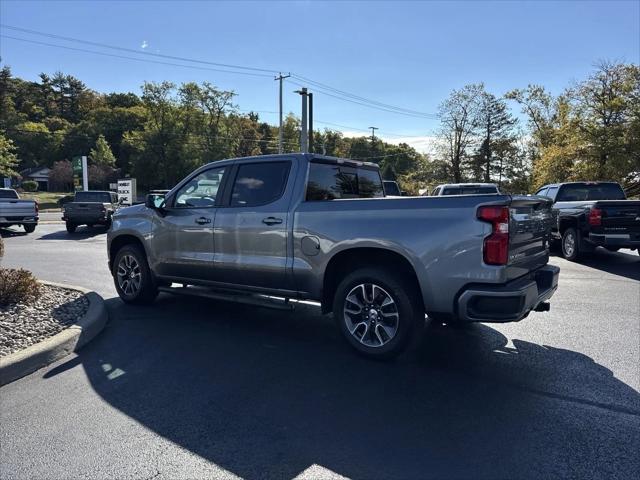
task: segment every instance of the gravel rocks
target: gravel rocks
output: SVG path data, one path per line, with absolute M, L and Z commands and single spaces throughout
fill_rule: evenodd
M 81 292 L 47 285 L 41 285 L 41 297 L 31 304 L 24 304 L 20 303 L 0 308 L 0 358 L 39 342 L 56 334 L 71 325 L 84 316 L 90 303 Z

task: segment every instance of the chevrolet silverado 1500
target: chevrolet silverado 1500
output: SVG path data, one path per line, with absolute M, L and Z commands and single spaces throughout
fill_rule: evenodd
M 282 309 L 290 306 L 289 298 L 319 301 L 324 312 L 332 312 L 347 341 L 359 352 L 378 358 L 399 354 L 425 324 L 425 313 L 441 323 L 520 321 L 533 310 L 549 310 L 548 300 L 557 289 L 559 268 L 548 265 L 548 243 L 551 225 L 551 200 L 542 197 L 495 195 L 385 198 L 378 167 L 374 164 L 307 154 L 285 154 L 218 161 L 199 168 L 164 195 L 150 195 L 145 203 L 116 211 L 108 238 L 109 267 L 119 296 L 127 303 L 153 302 L 159 291 L 198 295 L 262 304 L 280 297 Z
M 554 202 L 552 209 L 554 220 L 552 231 L 552 238 L 560 243 L 563 256 L 569 260 L 577 260 L 581 254 L 592 252 L 596 247 L 601 246 L 612 251 L 616 251 L 621 248 L 637 249 L 640 254 L 640 200 L 627 200 L 623 189 L 619 184 L 612 182 L 573 182 L 569 183 L 547 185 L 538 190 L 537 194 L 551 198 Z

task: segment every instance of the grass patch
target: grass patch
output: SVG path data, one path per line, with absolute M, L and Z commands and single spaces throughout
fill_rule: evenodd
M 23 192 L 19 194 L 21 199 L 36 200 L 39 206 L 39 210 L 52 209 L 59 209 L 60 207 L 57 202 L 61 198 L 70 193 L 50 192 Z

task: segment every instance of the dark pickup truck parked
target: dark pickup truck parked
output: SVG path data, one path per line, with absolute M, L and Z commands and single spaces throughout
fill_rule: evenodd
M 79 225 L 87 225 L 92 228 L 95 225 L 101 225 L 108 228 L 111 226 L 112 216 L 119 206 L 118 197 L 116 193 L 107 191 L 81 191 L 76 192 L 74 201 L 69 203 L 64 204 L 62 220 L 66 221 L 66 228 L 69 233 L 74 233 Z
M 621 186 L 613 182 L 573 182 L 547 185 L 537 191 L 536 195 L 550 197 L 553 201 L 554 226 L 552 232 L 553 238 L 561 243 L 562 255 L 569 260 L 576 260 L 583 253 L 592 252 L 596 247 L 601 246 L 611 251 L 616 251 L 621 248 L 637 249 L 640 254 L 640 201 L 628 200 Z
M 470 322 L 508 322 L 521 320 L 532 311 L 546 311 L 558 284 L 559 268 L 548 264 L 548 243 L 552 220 L 550 200 L 543 197 L 496 195 L 470 195 L 435 197 L 386 197 L 376 164 L 305 154 L 285 154 L 218 161 L 199 168 L 165 195 L 149 195 L 145 204 L 120 209 L 114 216 L 108 236 L 109 267 L 119 296 L 127 303 L 153 302 L 159 292 L 197 295 L 261 305 L 281 297 L 278 307 L 291 308 L 290 299 L 319 301 L 324 312 L 332 312 L 345 338 L 358 351 L 376 358 L 399 354 L 411 338 L 419 338 L 427 313 L 432 319 L 446 324 Z

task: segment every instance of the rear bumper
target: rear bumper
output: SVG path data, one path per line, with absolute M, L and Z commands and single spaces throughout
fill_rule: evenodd
M 599 234 L 589 233 L 588 240 L 591 243 L 598 246 L 622 248 L 640 248 L 640 233 L 620 234 Z
M 552 296 L 557 289 L 560 269 L 555 266 L 547 265 L 526 276 L 505 284 L 497 286 L 483 285 L 469 285 L 459 296 L 457 302 L 457 315 L 460 321 L 475 322 L 511 322 L 518 321 L 524 318 L 533 310 Z
M 109 223 L 110 217 L 106 214 L 104 215 L 75 216 L 70 217 L 65 215 L 61 216 L 63 221 L 68 222 L 75 224 L 81 225 L 90 224 L 105 224 Z
M 23 225 L 37 225 L 38 221 L 38 216 L 26 216 L 24 217 L 0 217 L 0 226 Z

